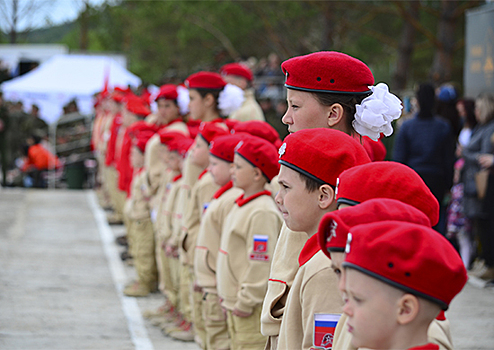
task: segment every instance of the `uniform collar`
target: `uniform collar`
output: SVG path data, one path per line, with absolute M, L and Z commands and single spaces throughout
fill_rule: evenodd
M 179 174 L 175 176 L 172 180 L 172 182 L 176 182 L 177 181 L 181 178 L 182 178 L 182 174 Z
M 447 320 L 446 319 L 446 318 L 445 314 L 443 310 L 441 310 L 441 311 L 436 318 L 436 320 L 443 321 Z
M 176 118 L 178 119 L 175 119 L 171 121 L 167 124 L 166 125 L 166 126 L 170 126 L 171 125 L 179 122 L 183 122 L 184 121 L 180 118 Z
M 199 180 L 207 173 L 207 169 L 206 169 L 202 171 L 198 178 Z
M 299 266 L 302 266 L 310 260 L 320 249 L 320 247 L 318 241 L 318 236 L 319 235 L 315 234 L 311 237 L 310 237 L 302 249 L 298 259 L 299 263 Z
M 234 182 L 230 181 L 229 182 L 218 190 L 213 196 L 214 199 L 217 199 L 227 191 L 233 187 L 233 183 Z
M 427 344 L 418 346 L 407 349 L 409 350 L 438 350 L 440 349 L 439 345 L 433 343 L 429 343 Z
M 271 192 L 266 190 L 259 192 L 249 197 L 244 199 L 244 194 L 237 198 L 235 202 L 239 207 L 241 207 L 251 201 L 258 197 L 263 196 L 261 195 L 266 195 L 270 196 L 271 194 Z

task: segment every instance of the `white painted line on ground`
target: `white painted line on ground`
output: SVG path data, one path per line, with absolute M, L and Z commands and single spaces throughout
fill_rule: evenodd
M 88 191 L 87 196 L 88 202 L 95 218 L 102 242 L 105 253 L 116 289 L 122 305 L 123 311 L 126 317 L 131 338 L 136 350 L 154 350 L 153 344 L 148 336 L 140 310 L 135 298 L 125 296 L 122 291 L 127 279 L 122 261 L 120 259 L 118 251 L 114 241 L 114 236 L 106 219 L 105 213 L 98 204 L 94 191 Z

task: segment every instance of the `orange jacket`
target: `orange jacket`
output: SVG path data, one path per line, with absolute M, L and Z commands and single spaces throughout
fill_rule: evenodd
M 37 145 L 30 146 L 28 150 L 28 154 L 27 159 L 25 163 L 22 168 L 22 171 L 26 171 L 30 169 L 34 168 L 38 170 L 45 170 L 50 168 L 54 166 L 58 168 L 60 165 L 59 159 L 46 149 L 40 144 L 35 144 Z

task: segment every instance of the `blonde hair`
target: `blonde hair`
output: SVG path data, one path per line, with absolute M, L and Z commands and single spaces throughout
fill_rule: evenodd
M 494 96 L 491 94 L 483 93 L 476 99 L 475 103 L 475 107 L 477 119 L 480 124 L 485 124 L 494 118 Z

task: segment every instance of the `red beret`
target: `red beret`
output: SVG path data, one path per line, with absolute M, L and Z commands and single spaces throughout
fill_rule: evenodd
M 224 88 L 227 83 L 223 79 L 219 73 L 201 71 L 197 73 L 190 75 L 185 81 L 185 86 L 190 89 L 215 89 L 220 90 Z
M 184 158 L 187 152 L 190 148 L 194 141 L 190 138 L 186 137 L 182 138 L 176 138 L 172 140 L 167 144 L 169 151 L 174 151 L 178 153 Z
M 120 103 L 124 102 L 125 98 L 126 98 L 126 94 L 120 91 L 115 90 L 115 91 L 111 93 L 111 97 L 115 102 Z
M 133 145 L 139 148 L 141 152 L 145 153 L 145 148 L 147 143 L 152 136 L 156 133 L 154 130 L 146 129 L 147 130 L 142 130 L 134 134 L 133 141 Z
M 138 116 L 143 118 L 149 115 L 151 112 L 146 101 L 139 97 L 134 95 L 127 95 L 125 99 L 125 108 L 130 112 Z
M 286 77 L 285 87 L 297 90 L 318 92 L 341 93 L 341 92 L 358 94 L 370 92 L 369 86 L 374 85 L 374 79 L 372 73 L 366 64 L 359 60 L 343 53 L 331 51 L 323 51 L 301 56 L 294 57 L 282 63 L 281 67 Z
M 407 166 L 400 163 L 384 161 L 386 162 L 374 162 L 347 170 L 340 175 L 339 182 L 336 193 L 337 203 L 342 204 L 354 205 L 375 198 L 388 198 L 395 199 L 413 206 L 426 214 L 429 218 L 432 226 L 437 225 L 439 218 L 439 203 L 422 179 L 415 171 Z
M 245 138 L 249 134 L 241 133 L 237 133 L 233 135 L 220 136 L 214 139 L 210 144 L 209 150 L 210 154 L 226 162 L 232 163 L 234 159 L 235 148 L 239 142 Z
M 224 65 L 220 70 L 221 75 L 233 75 L 242 77 L 248 80 L 248 81 L 252 81 L 253 77 L 252 71 L 249 68 L 244 65 L 237 63 L 232 63 Z
M 199 127 L 199 134 L 209 145 L 213 139 L 219 136 L 228 135 L 229 135 L 229 131 L 228 127 L 224 124 L 223 123 L 209 122 L 202 122 L 200 126 Z
M 241 156 L 255 167 L 259 168 L 266 178 L 270 181 L 278 174 L 279 170 L 278 157 L 276 148 L 269 142 L 261 138 L 253 136 L 248 136 L 238 143 L 234 151 Z
M 330 252 L 344 252 L 347 240 L 347 235 L 351 228 L 358 225 L 388 220 L 410 222 L 430 227 L 430 222 L 427 216 L 419 210 L 409 205 L 393 199 L 381 198 L 383 199 L 372 199 L 361 204 L 336 211 L 330 212 L 324 215 L 319 225 L 318 234 L 319 244 L 323 252 L 330 258 Z
M 360 225 L 353 227 L 347 237 L 346 254 L 345 260 L 342 265 L 348 268 L 352 268 L 378 279 L 385 283 L 438 304 L 445 311 L 454 297 L 461 291 L 468 279 L 466 270 L 458 253 L 447 239 L 431 228 L 421 225 L 396 221 L 384 221 L 368 224 Z
M 242 132 L 248 133 L 255 136 L 260 137 L 270 142 L 278 149 L 281 145 L 281 141 L 278 132 L 268 123 L 263 121 L 253 120 L 254 121 L 238 122 L 233 128 L 231 133 Z
M 168 145 L 168 141 L 169 142 L 176 139 L 189 138 L 182 132 L 165 128 L 164 128 L 160 130 L 159 129 L 160 140 L 162 144 Z
M 338 176 L 345 170 L 358 165 L 369 163 L 370 160 L 364 148 L 355 140 L 350 136 L 340 131 L 326 128 L 317 128 L 315 129 L 307 129 L 298 131 L 287 136 L 279 150 L 279 163 L 313 179 L 318 182 L 336 186 Z
M 156 133 L 159 129 L 159 127 L 154 124 L 150 124 L 142 120 L 134 123 L 127 129 L 129 137 L 133 138 L 137 137 L 138 134 L 142 132 L 148 132 Z
M 172 100 L 176 100 L 178 97 L 177 87 L 173 84 L 167 84 L 160 87 L 160 90 L 155 100 L 164 99 Z

